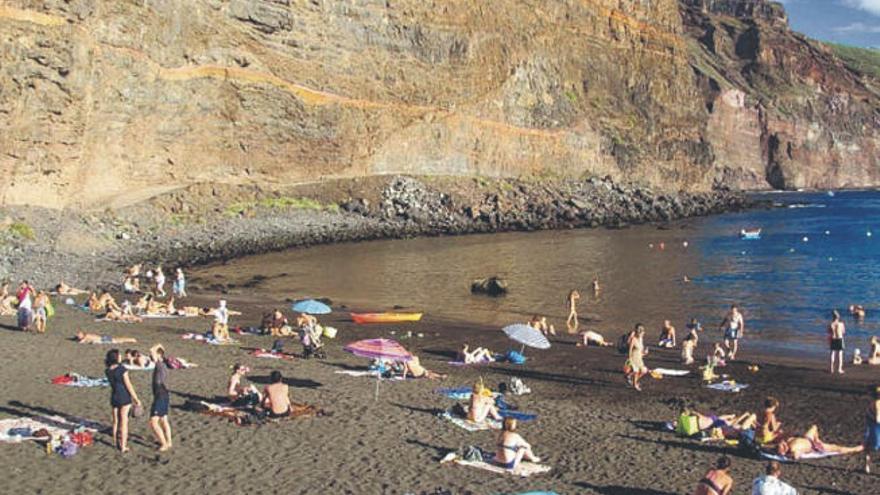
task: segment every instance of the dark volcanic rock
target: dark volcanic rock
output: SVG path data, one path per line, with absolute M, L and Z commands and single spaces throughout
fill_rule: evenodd
M 477 294 L 483 294 L 495 297 L 505 295 L 508 291 L 508 285 L 505 280 L 495 276 L 490 277 L 473 281 L 471 285 L 471 292 Z

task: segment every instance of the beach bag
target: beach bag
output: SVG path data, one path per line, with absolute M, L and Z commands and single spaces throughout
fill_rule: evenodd
M 619 354 L 624 355 L 628 354 L 629 348 L 629 334 L 624 334 L 619 337 L 617 344 L 617 350 Z
M 45 308 L 47 319 L 52 318 L 55 314 L 55 310 L 54 305 L 50 302 L 52 301 L 48 301 L 45 306 Z
M 471 462 L 483 462 L 483 454 L 480 448 L 475 446 L 465 446 L 460 457 L 466 461 Z
M 676 430 L 676 432 L 679 436 L 688 437 L 695 435 L 699 432 L 698 422 L 697 417 L 693 415 L 681 414 L 678 419 Z
M 324 327 L 323 328 L 323 335 L 328 338 L 331 339 L 335 338 L 337 334 L 337 329 L 333 327 L 326 326 Z
M 506 356 L 506 360 L 513 364 L 523 364 L 527 361 L 524 355 L 516 351 L 511 350 L 507 352 Z

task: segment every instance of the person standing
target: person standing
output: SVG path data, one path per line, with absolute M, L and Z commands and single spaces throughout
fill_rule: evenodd
M 832 310 L 832 322 L 828 325 L 828 330 L 830 350 L 830 371 L 833 375 L 835 371 L 835 357 L 838 362 L 837 370 L 839 374 L 843 374 L 844 348 L 845 324 L 841 321 L 839 312 L 836 310 Z
M 214 322 L 212 332 L 215 340 L 221 341 L 228 341 L 229 339 L 228 323 L 229 319 L 229 313 L 226 300 L 219 300 L 219 306 L 214 311 Z
M 579 291 L 572 289 L 568 295 L 567 300 L 569 307 L 569 314 L 566 323 L 568 331 L 571 334 L 577 333 L 579 324 L 577 310 L 577 302 L 580 298 Z
M 726 456 L 722 456 L 717 460 L 714 468 L 710 469 L 698 483 L 698 484 L 692 495 L 729 495 L 732 491 L 734 482 L 729 473 L 731 463 L 730 458 Z
M 20 285 L 16 295 L 18 301 L 17 320 L 19 329 L 23 331 L 29 331 L 33 323 L 32 296 L 35 292 L 27 280 L 23 280 Z
M 157 295 L 161 297 L 165 297 L 166 293 L 164 287 L 166 282 L 166 278 L 163 270 L 161 266 L 156 267 L 155 279 L 154 277 L 155 282 Z
M 880 452 L 880 385 L 873 387 L 872 399 L 870 404 L 866 413 L 866 426 L 864 446 L 865 456 L 865 473 L 870 473 L 871 455 L 873 453 Z
M 187 297 L 186 288 L 186 281 L 184 273 L 181 268 L 176 268 L 176 274 L 175 281 L 173 285 L 173 292 L 176 298 L 183 298 Z
M 646 353 L 643 340 L 644 339 L 645 329 L 643 325 L 639 323 L 635 326 L 635 330 L 629 340 L 628 355 L 627 365 L 629 369 L 627 380 L 637 391 L 642 391 L 638 381 L 649 372 L 643 361 L 643 357 Z
M 112 429 L 114 444 L 123 454 L 129 451 L 127 444 L 128 440 L 129 415 L 133 403 L 137 408 L 142 405 L 131 383 L 127 369 L 122 364 L 121 355 L 119 349 L 112 349 L 106 353 L 105 362 L 106 368 L 105 373 L 110 384 L 111 392 L 111 403 L 113 419 L 112 424 Z
M 728 351 L 728 359 L 731 361 L 735 360 L 738 349 L 738 341 L 744 334 L 745 328 L 744 319 L 736 304 L 733 304 L 721 324 L 721 327 L 724 332 L 724 344 Z
M 765 474 L 755 479 L 752 485 L 752 495 L 797 495 L 797 490 L 780 479 L 781 475 L 781 466 L 779 462 L 775 461 L 771 461 L 766 464 Z
M 150 426 L 160 446 L 158 450 L 161 452 L 169 450 L 172 446 L 172 440 L 170 423 L 168 418 L 170 398 L 166 383 L 168 370 L 165 360 L 165 351 L 161 344 L 157 344 L 150 349 L 151 358 L 155 364 L 152 377 L 153 403 L 151 407 Z
M 34 299 L 33 306 L 33 326 L 38 333 L 45 333 L 49 314 L 48 314 L 50 302 L 47 294 L 42 290 L 37 293 Z

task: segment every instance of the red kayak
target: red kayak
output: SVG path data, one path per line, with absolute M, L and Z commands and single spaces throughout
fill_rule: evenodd
M 381 323 L 390 323 L 413 322 L 419 321 L 422 317 L 424 313 L 395 313 L 388 312 L 384 313 L 351 313 L 351 317 L 354 322 L 358 324 Z

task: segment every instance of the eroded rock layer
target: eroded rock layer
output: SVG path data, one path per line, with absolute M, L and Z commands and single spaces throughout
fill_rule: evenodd
M 607 176 L 663 188 L 704 190 L 721 185 L 752 188 L 857 186 L 880 183 L 875 154 L 878 100 L 872 79 L 848 69 L 825 48 L 790 31 L 780 5 L 762 0 L 569 0 L 552 2 L 453 0 L 6 0 L 0 7 L 0 172 L 10 179 L 0 184 L 0 203 L 61 207 L 103 207 L 130 204 L 165 191 L 200 182 L 288 184 L 325 178 L 395 173 L 505 176 L 546 175 L 566 177 Z

